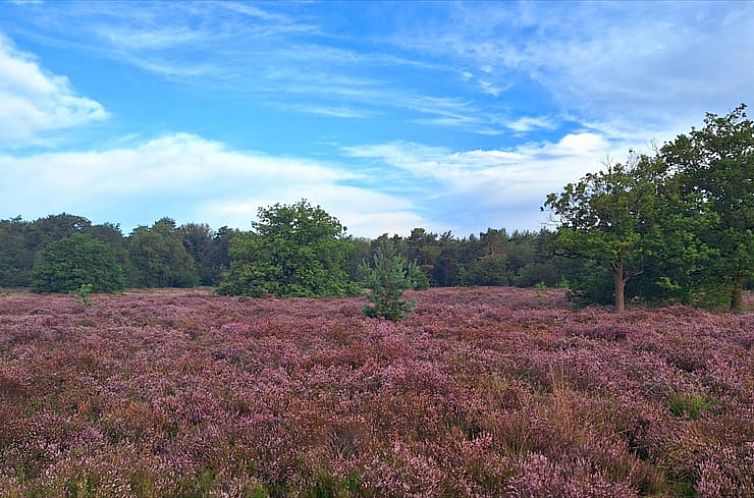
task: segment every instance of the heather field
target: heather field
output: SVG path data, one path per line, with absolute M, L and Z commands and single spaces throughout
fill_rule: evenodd
M 75 497 L 310 496 L 433 497 L 500 496 L 517 497 L 754 496 L 754 315 L 715 314 L 683 307 L 629 310 L 623 317 L 602 309 L 572 310 L 561 293 L 502 288 L 430 290 L 415 294 L 419 305 L 405 322 L 394 323 L 362 317 L 362 299 L 260 300 L 211 296 L 205 291 L 146 293 L 93 297 L 89 308 L 73 297 L 13 294 L 0 297 L 0 496 Z

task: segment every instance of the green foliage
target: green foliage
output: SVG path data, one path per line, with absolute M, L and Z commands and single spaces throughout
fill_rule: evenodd
M 493 286 L 505 286 L 511 283 L 512 276 L 507 267 L 507 257 L 503 254 L 498 255 L 492 254 L 477 259 L 472 262 L 461 271 L 461 284 L 466 285 Z
M 431 268 L 428 264 L 423 266 L 418 267 L 414 278 L 413 287 L 414 290 L 427 290 L 431 285 L 430 279 L 428 275 Z
M 365 305 L 363 309 L 364 314 L 370 317 L 382 317 L 392 320 L 401 320 L 415 307 L 415 302 L 402 300 L 404 291 L 413 287 L 418 270 L 415 265 L 407 263 L 406 259 L 398 253 L 394 243 L 385 239 L 378 247 L 373 257 L 372 265 L 362 264 L 362 283 L 368 290 L 367 298 L 373 305 Z
M 754 277 L 754 123 L 747 117 L 745 105 L 741 105 L 725 116 L 707 114 L 704 127 L 679 136 L 661 149 L 661 157 L 676 172 L 682 186 L 681 191 L 684 200 L 707 221 L 695 231 L 701 243 L 716 252 L 695 281 L 707 295 L 721 292 L 727 295 L 731 310 L 740 310 L 742 303 L 741 297 L 746 281 Z
M 164 218 L 156 222 L 151 228 L 145 227 L 140 227 L 135 230 L 130 239 L 128 251 L 131 266 L 130 283 L 135 287 L 193 287 L 199 283 L 194 261 L 184 247 L 181 235 L 178 231 L 173 220 Z
M 670 399 L 669 408 L 672 414 L 676 417 L 687 417 L 693 420 L 697 420 L 701 416 L 703 412 L 707 411 L 713 407 L 712 403 L 707 397 L 698 394 L 692 395 L 687 395 L 677 392 L 673 392 Z
M 18 217 L 0 221 L 0 286 L 7 287 L 17 287 L 26 286 L 30 284 L 34 260 L 34 252 L 27 247 L 28 224 Z
M 349 242 L 344 237 L 345 229 L 336 218 L 331 216 L 318 206 L 313 207 L 305 199 L 293 205 L 276 204 L 259 210 L 259 221 L 252 224 L 255 232 L 234 238 L 231 247 L 231 262 L 229 271 L 224 273 L 219 289 L 222 294 L 259 297 L 266 296 L 288 297 L 343 296 L 357 292 L 356 287 L 348 281 L 348 276 L 344 268 Z
M 209 286 L 219 285 L 221 272 L 228 268 L 230 263 L 229 249 L 231 240 L 240 232 L 223 226 L 216 232 L 212 230 L 205 224 L 190 223 L 179 227 L 177 231 L 181 238 L 184 248 L 194 261 L 200 285 Z
M 558 270 L 553 261 L 539 263 L 530 263 L 521 268 L 516 281 L 516 285 L 520 287 L 530 287 L 541 283 L 548 287 L 552 287 L 556 286 L 561 277 Z
M 459 263 L 460 263 L 456 248 L 449 244 L 446 248 L 442 250 L 438 257 L 436 262 L 432 269 L 431 277 L 435 284 L 442 287 L 459 285 L 461 282 L 461 274 L 462 268 Z
M 568 287 L 566 297 L 578 307 L 582 307 L 594 304 L 605 305 L 614 304 L 614 277 L 611 270 L 596 261 L 585 259 L 584 260 L 572 261 L 567 274 Z
M 623 294 L 626 282 L 632 278 L 642 273 L 647 234 L 651 228 L 658 198 L 657 186 L 667 176 L 663 162 L 644 156 L 633 157 L 627 165 L 618 164 L 610 165 L 603 171 L 588 174 L 577 183 L 567 185 L 561 194 L 548 194 L 545 206 L 553 210 L 560 222 L 555 242 L 557 247 L 566 254 L 590 259 L 611 270 L 614 281 L 614 292 L 616 309 L 621 312 L 624 305 Z
M 538 282 L 534 287 L 536 292 L 536 296 L 537 304 L 540 306 L 544 304 L 545 298 L 544 292 L 547 288 L 547 286 L 543 283 L 545 282 Z
M 36 220 L 30 224 L 26 241 L 27 245 L 35 251 L 43 249 L 50 243 L 78 233 L 84 233 L 92 226 L 91 221 L 84 217 L 73 215 L 66 213 L 55 215 L 51 215 L 45 218 L 41 218 Z
M 370 257 L 371 253 L 371 240 L 367 238 L 349 237 L 343 238 L 346 249 L 344 268 L 348 276 L 349 281 L 356 282 L 360 279 L 359 269 L 362 262 Z
M 335 476 L 323 471 L 316 472 L 314 478 L 314 482 L 312 486 L 304 491 L 302 495 L 305 498 L 347 498 L 359 496 L 362 489 L 362 485 L 360 477 L 356 470 L 352 470 L 346 477 Z
M 93 284 L 82 284 L 74 293 L 80 298 L 85 307 L 89 307 L 91 303 L 90 304 L 89 298 L 93 290 Z
M 85 234 L 75 234 L 49 244 L 41 254 L 34 268 L 32 284 L 32 290 L 36 292 L 60 292 L 69 293 L 91 286 L 90 292 L 112 292 L 124 289 L 126 283 L 122 268 L 118 263 L 112 250 L 109 246 Z

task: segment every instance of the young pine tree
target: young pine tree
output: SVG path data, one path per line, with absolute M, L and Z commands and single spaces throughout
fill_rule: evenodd
M 389 240 L 381 241 L 373 257 L 373 265 L 369 265 L 364 262 L 361 266 L 362 284 L 369 290 L 367 297 L 373 305 L 365 305 L 363 309 L 364 314 L 370 317 L 383 317 L 390 320 L 400 320 L 415 307 L 415 302 L 402 300 L 404 291 L 414 287 L 418 271 L 415 265 L 408 263 L 405 258 L 398 253 L 394 243 Z

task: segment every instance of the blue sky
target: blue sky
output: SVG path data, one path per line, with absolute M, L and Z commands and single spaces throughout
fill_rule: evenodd
M 754 2 L 697 2 L 649 3 L 486 2 L 480 3 L 388 2 L 72 2 L 60 1 L 0 2 L 0 219 L 20 215 L 27 219 L 64 211 L 84 215 L 96 222 L 119 221 L 126 230 L 169 215 L 181 223 L 195 221 L 249 228 L 258 206 L 307 198 L 341 219 L 352 234 L 374 236 L 386 231 L 404 233 L 417 226 L 464 235 L 491 227 L 538 230 L 547 217 L 538 210 L 547 194 L 612 160 L 623 161 L 629 149 L 644 151 L 700 124 L 706 111 L 724 113 L 742 102 L 752 103 L 754 79 Z

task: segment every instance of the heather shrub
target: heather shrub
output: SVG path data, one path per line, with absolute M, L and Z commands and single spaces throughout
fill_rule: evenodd
M 461 289 L 429 289 L 409 323 L 361 319 L 362 299 L 243 299 L 176 290 L 98 297 L 97 308 L 82 316 L 81 305 L 69 297 L 14 294 L 0 299 L 0 496 L 129 496 L 135 498 L 221 496 L 264 498 L 288 496 L 335 497 L 602 497 L 749 496 L 752 492 L 752 392 L 751 317 L 718 315 L 682 307 L 630 310 L 620 318 L 601 308 L 573 311 L 560 291 L 548 290 L 548 301 L 537 307 L 535 289 L 476 287 Z M 691 353 L 696 347 L 706 358 L 703 365 Z
M 373 305 L 365 305 L 363 309 L 364 314 L 370 317 L 383 317 L 389 320 L 401 320 L 415 307 L 414 302 L 402 300 L 404 291 L 413 287 L 417 271 L 413 264 L 408 264 L 404 258 L 398 254 L 394 244 L 389 240 L 382 240 L 376 251 L 371 266 L 364 263 L 361 268 L 362 283 L 368 290 L 367 298 Z
M 706 498 L 723 498 L 733 496 L 754 496 L 754 447 L 754 443 L 749 442 L 736 447 L 717 445 L 705 449 L 702 460 L 695 467 L 697 477 L 695 485 L 697 495 Z

